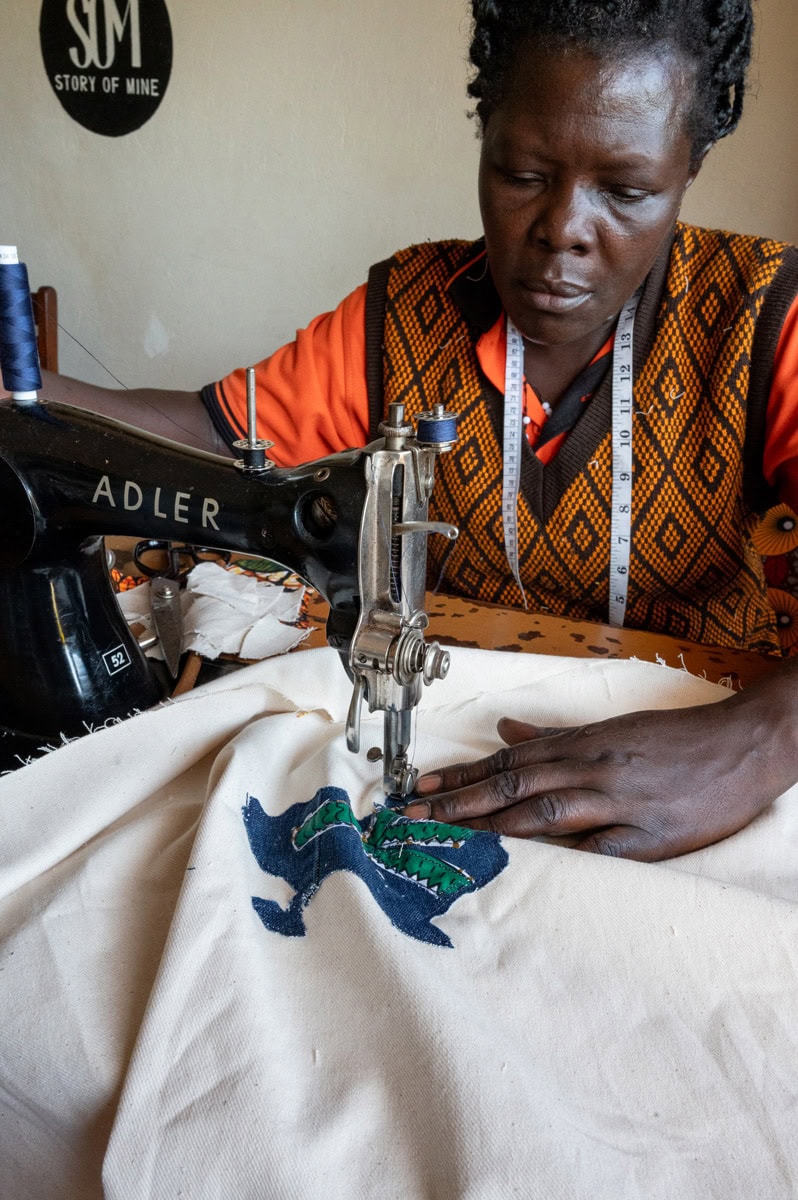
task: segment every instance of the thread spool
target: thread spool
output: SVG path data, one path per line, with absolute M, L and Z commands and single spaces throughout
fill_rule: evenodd
M 417 440 L 420 444 L 434 446 L 448 446 L 457 441 L 457 414 L 444 410 L 442 405 L 434 405 L 431 411 L 420 414 L 417 420 Z
M 15 400 L 35 400 L 41 381 L 35 323 L 26 265 L 19 262 L 16 246 L 0 246 L 0 367 L 4 386 Z

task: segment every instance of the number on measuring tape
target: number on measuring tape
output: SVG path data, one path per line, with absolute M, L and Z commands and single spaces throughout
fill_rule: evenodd
M 632 482 L 633 360 L 633 328 L 640 296 L 639 290 L 624 308 L 619 319 L 613 352 L 612 379 L 612 477 L 609 596 L 609 623 L 617 628 L 623 626 L 628 598 L 628 581 L 631 539 Z
M 518 529 L 517 506 L 520 487 L 521 458 L 523 431 L 523 420 L 524 350 L 522 336 L 508 317 L 506 326 L 507 344 L 505 374 L 502 501 L 503 528 L 506 554 L 510 569 L 520 589 L 526 607 L 525 591 L 520 576 L 518 553 Z

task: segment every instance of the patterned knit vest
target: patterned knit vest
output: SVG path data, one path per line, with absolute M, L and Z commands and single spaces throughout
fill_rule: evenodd
M 765 411 L 774 351 L 786 311 L 798 291 L 798 252 L 782 244 L 678 224 L 670 253 L 662 256 L 644 287 L 635 327 L 632 534 L 626 625 L 708 644 L 777 651 L 780 644 L 759 558 L 749 534 L 770 497 L 761 478 Z M 438 400 L 459 414 L 457 447 L 438 460 L 431 515 L 461 528 L 455 544 L 429 538 L 429 586 L 503 605 L 522 606 L 522 598 L 506 559 L 501 515 L 503 398 L 481 372 L 474 346 L 500 313 L 484 257 L 464 273 L 461 268 L 479 254 L 481 243 L 445 242 L 414 246 L 372 269 L 367 310 L 369 391 L 374 421 L 392 401 L 402 401 L 413 418 Z M 611 498 L 611 372 L 551 463 L 544 467 L 524 444 L 518 512 L 519 566 L 529 608 L 581 619 L 607 621 Z

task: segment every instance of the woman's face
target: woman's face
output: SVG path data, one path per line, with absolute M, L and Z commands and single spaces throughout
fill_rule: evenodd
M 684 191 L 694 176 L 684 114 L 693 94 L 690 67 L 669 53 L 640 52 L 629 57 L 605 60 L 578 50 L 556 51 L 521 49 L 505 100 L 491 113 L 484 131 L 479 178 L 480 205 L 492 275 L 506 311 L 527 340 L 545 347 L 592 340 L 609 329 L 621 309 L 647 275 L 674 223 Z

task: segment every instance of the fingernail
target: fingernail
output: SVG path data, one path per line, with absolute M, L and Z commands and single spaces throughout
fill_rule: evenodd
M 442 780 L 440 774 L 428 774 L 418 779 L 416 783 L 416 792 L 420 794 L 433 794 L 441 789 Z
M 426 802 L 414 802 L 402 810 L 402 815 L 409 819 L 414 820 L 418 819 L 421 820 L 428 819 L 430 815 L 430 805 Z

